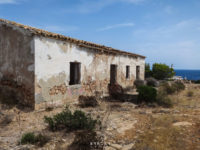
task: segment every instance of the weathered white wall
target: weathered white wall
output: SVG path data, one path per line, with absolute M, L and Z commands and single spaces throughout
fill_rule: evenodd
M 120 55 L 110 55 L 98 53 L 99 52 L 94 50 L 83 48 L 81 48 L 74 44 L 58 40 L 42 37 L 36 36 L 35 39 L 35 89 L 36 103 L 39 103 L 43 101 L 51 101 L 67 99 L 76 96 L 83 94 L 87 94 L 91 92 L 90 89 L 103 92 L 105 95 L 107 92 L 107 86 L 110 81 L 110 65 L 114 64 L 118 65 L 117 79 L 118 83 L 124 87 L 132 86 L 136 76 L 136 66 L 139 65 L 141 69 L 140 79 L 144 79 L 144 70 L 145 60 L 142 58 L 137 58 Z M 74 62 L 76 61 L 81 63 L 81 85 L 75 85 L 69 86 L 69 80 L 70 62 Z M 126 65 L 130 65 L 130 79 L 125 79 L 126 71 Z M 49 91 L 53 91 L 53 93 Z
M 80 95 L 90 95 L 95 93 L 99 93 L 103 95 L 108 95 L 108 85 L 110 82 L 110 65 L 114 64 L 118 66 L 117 71 L 117 82 L 125 88 L 133 85 L 136 75 L 136 66 L 139 65 L 141 69 L 140 79 L 144 79 L 144 70 L 145 60 L 141 58 L 130 57 L 118 54 L 108 54 L 92 49 L 82 48 L 73 43 L 63 41 L 34 35 L 29 31 L 11 24 L 0 22 L 0 84 L 4 77 L 11 81 L 7 86 L 12 87 L 17 81 L 17 89 L 24 95 L 25 101 L 31 105 L 38 104 L 42 102 L 53 102 L 76 98 Z M 81 62 L 81 84 L 69 86 L 70 70 L 70 62 Z M 130 78 L 126 80 L 126 66 L 130 65 Z

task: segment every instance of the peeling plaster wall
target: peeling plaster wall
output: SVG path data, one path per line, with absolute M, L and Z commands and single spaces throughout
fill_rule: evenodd
M 145 60 L 142 58 L 136 58 L 120 55 L 114 55 L 102 53 L 99 53 L 99 51 L 91 50 L 92 49 L 81 48 L 75 44 L 70 43 L 63 41 L 47 38 L 43 37 L 35 36 L 35 95 L 36 103 L 38 104 L 45 101 L 51 102 L 74 98 L 80 95 L 90 95 L 98 92 L 106 96 L 108 93 L 107 87 L 110 81 L 110 65 L 114 64 L 118 65 L 117 74 L 117 79 L 118 83 L 124 87 L 133 86 L 133 83 L 136 77 L 136 66 L 139 65 L 141 70 L 140 77 L 142 79 L 144 79 L 144 70 Z M 81 84 L 69 86 L 70 74 L 70 62 L 76 62 L 81 62 Z M 126 80 L 126 65 L 130 65 L 130 78 Z
M 110 82 L 110 65 L 113 64 L 117 65 L 117 82 L 125 88 L 133 85 L 133 83 L 136 77 L 136 66 L 140 65 L 140 78 L 144 80 L 144 68 L 145 62 L 144 58 L 131 57 L 118 54 L 110 54 L 101 52 L 93 49 L 82 48 L 75 44 L 59 40 L 33 35 L 27 30 L 8 24 L 0 22 L 0 86 L 5 86 L 10 88 L 14 88 L 23 95 L 25 104 L 32 106 L 45 102 L 55 103 L 76 98 L 80 95 L 91 95 L 98 94 L 103 96 L 108 95 L 108 85 Z M 70 62 L 81 62 L 81 84 L 69 86 L 70 70 Z M 126 65 L 130 65 L 130 78 L 126 80 Z
M 0 22 L 0 83 L 1 86 L 6 86 L 12 88 L 17 88 L 17 90 L 23 94 L 24 98 L 23 102 L 24 102 L 29 105 L 34 106 L 34 43 L 33 36 L 28 32 L 24 30 L 17 27 Z M 18 85 L 13 85 L 16 84 Z

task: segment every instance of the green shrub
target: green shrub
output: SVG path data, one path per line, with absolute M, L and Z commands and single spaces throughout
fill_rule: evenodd
M 79 102 L 79 105 L 82 107 L 95 107 L 99 104 L 98 103 L 95 96 L 79 96 L 79 100 L 78 98 Z
M 34 144 L 38 146 L 42 146 L 46 144 L 50 139 L 50 138 L 41 134 L 36 135 L 32 132 L 30 132 L 23 134 L 23 135 L 20 141 L 21 144 Z
M 51 117 L 44 116 L 44 120 L 46 124 L 47 122 L 49 129 L 53 131 L 54 130 L 56 130 L 55 122 L 53 118 Z
M 154 102 L 156 101 L 157 92 L 155 88 L 148 86 L 140 86 L 137 88 L 137 92 L 139 93 L 138 97 L 138 101 L 139 103 L 144 102 L 148 102 L 146 103 L 151 102 L 149 103 Z
M 65 108 L 62 112 L 57 114 L 52 117 L 49 117 L 45 116 L 44 119 L 45 123 L 47 123 L 49 127 L 49 129 L 53 131 L 57 130 L 61 130 L 65 129 L 69 131 L 71 131 L 83 129 L 92 130 L 94 129 L 97 122 L 97 120 L 93 120 L 90 115 L 86 115 L 84 112 L 77 110 L 73 113 L 67 108 Z
M 22 138 L 21 139 L 21 144 L 34 144 L 35 142 L 35 137 L 34 133 L 30 132 L 28 133 L 23 134 Z
M 73 142 L 70 146 L 71 149 L 78 150 L 103 150 L 104 144 L 103 138 L 97 135 L 98 134 L 94 131 L 84 130 L 83 131 L 77 132 L 75 138 Z

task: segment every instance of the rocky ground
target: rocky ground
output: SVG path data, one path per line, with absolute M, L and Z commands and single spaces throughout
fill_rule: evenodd
M 188 84 L 186 89 L 180 93 L 172 95 L 174 106 L 173 108 L 150 107 L 146 106 L 139 107 L 133 103 L 125 102 L 115 102 L 99 101 L 100 105 L 95 108 L 81 108 L 77 106 L 77 102 L 71 103 L 69 106 L 71 110 L 80 109 L 91 114 L 93 118 L 98 118 L 102 123 L 102 129 L 97 131 L 104 136 L 106 150 L 127 150 L 131 149 L 140 150 L 194 150 L 200 150 L 200 85 Z M 18 110 L 17 108 L 7 109 L 1 106 L 0 113 L 0 150 L 36 149 L 47 150 L 66 150 L 68 146 L 72 143 L 75 136 L 73 132 L 69 133 L 59 132 L 50 132 L 44 122 L 44 116 L 52 116 L 52 115 L 62 111 L 64 107 L 62 108 L 55 108 L 51 111 L 46 111 L 46 110 L 31 112 Z M 33 145 L 19 145 L 18 142 L 24 132 L 39 132 L 49 136 L 51 139 L 47 144 L 42 147 L 38 147 Z M 193 96 L 188 96 L 188 91 L 193 91 Z

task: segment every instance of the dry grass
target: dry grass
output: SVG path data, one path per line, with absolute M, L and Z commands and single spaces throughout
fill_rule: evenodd
M 131 128 L 125 131 L 124 134 L 119 134 L 115 135 L 114 141 L 118 142 L 119 141 L 124 140 L 128 142 L 129 143 L 133 142 L 134 140 L 138 138 L 138 134 L 144 133 L 143 132 L 144 130 L 149 128 L 149 124 L 150 120 L 149 121 L 149 116 L 145 115 L 132 114 L 132 117 L 139 118 L 136 120 L 138 120 L 137 124 L 136 124 Z
M 194 85 L 187 85 L 187 89 L 183 91 L 177 95 L 176 94 L 171 96 L 171 97 L 174 101 L 177 110 L 178 109 L 186 109 L 190 108 L 188 109 L 200 108 L 200 85 L 196 85 L 192 84 Z M 188 93 L 192 91 L 193 92 L 192 96 L 188 96 Z
M 174 127 L 173 124 L 176 120 L 176 118 L 169 115 L 161 115 L 163 116 L 155 117 L 157 118 L 151 117 L 150 121 L 151 127 L 138 137 L 138 138 L 134 147 L 134 149 L 139 150 L 149 149 L 154 150 L 179 150 L 184 148 L 184 142 L 183 138 L 181 134 L 181 128 L 177 127 Z
M 133 108 L 129 106 L 118 103 L 109 102 L 105 101 L 100 103 L 99 107 L 93 108 L 80 108 L 75 104 L 70 106 L 73 110 L 80 109 L 93 114 L 94 117 L 98 115 L 103 119 L 107 109 L 109 108 L 110 117 L 106 124 L 108 124 L 116 119 L 122 120 L 117 122 L 117 128 L 110 126 L 111 130 L 104 132 L 110 142 L 121 144 L 120 140 L 121 141 L 125 141 L 125 145 L 131 143 L 135 143 L 134 148 L 136 150 L 200 150 L 200 85 L 192 85 L 186 85 L 186 90 L 174 94 L 169 96 L 173 102 L 174 106 L 173 108 L 166 108 L 167 112 L 163 112 L 160 107 L 153 108 L 148 107 L 142 108 Z M 5 128 L 0 128 L 0 135 L 5 138 L 0 140 L 0 146 L 5 145 L 5 149 L 11 149 L 16 146 L 14 145 L 19 139 L 20 133 L 31 132 L 42 132 L 54 138 L 46 144 L 44 149 L 66 149 L 72 143 L 75 136 L 74 133 L 50 132 L 47 130 L 45 130 L 46 126 L 43 120 L 44 115 L 52 116 L 62 111 L 64 108 L 55 108 L 51 111 L 47 111 L 29 112 L 21 112 L 20 117 L 21 118 L 20 127 L 15 117 L 10 123 L 6 125 L 6 131 Z M 192 123 L 192 126 L 174 126 L 173 124 L 177 122 L 184 122 L 182 121 Z M 17 118 L 17 114 L 12 110 L 2 110 L 4 114 L 12 114 Z M 188 97 L 187 93 L 190 91 L 193 91 L 193 96 Z M 117 129 L 122 128 L 128 129 L 118 133 Z M 130 128 L 126 128 L 126 126 L 136 121 Z
M 187 88 L 183 91 L 177 94 L 177 93 L 170 96 L 170 97 L 173 101 L 174 105 L 173 109 L 179 112 L 178 114 L 171 113 L 167 115 L 165 114 L 155 114 L 151 117 L 150 118 L 150 122 L 149 120 L 150 127 L 145 130 L 143 134 L 140 134 L 136 141 L 135 145 L 133 149 L 136 150 L 147 150 L 145 149 L 152 150 L 193 150 L 200 149 L 200 117 L 199 119 L 200 113 L 200 85 L 186 85 Z M 188 122 L 194 124 L 190 126 L 173 126 L 173 123 L 177 122 L 181 122 L 183 121 Z M 191 90 L 193 94 L 188 95 L 188 94 Z

